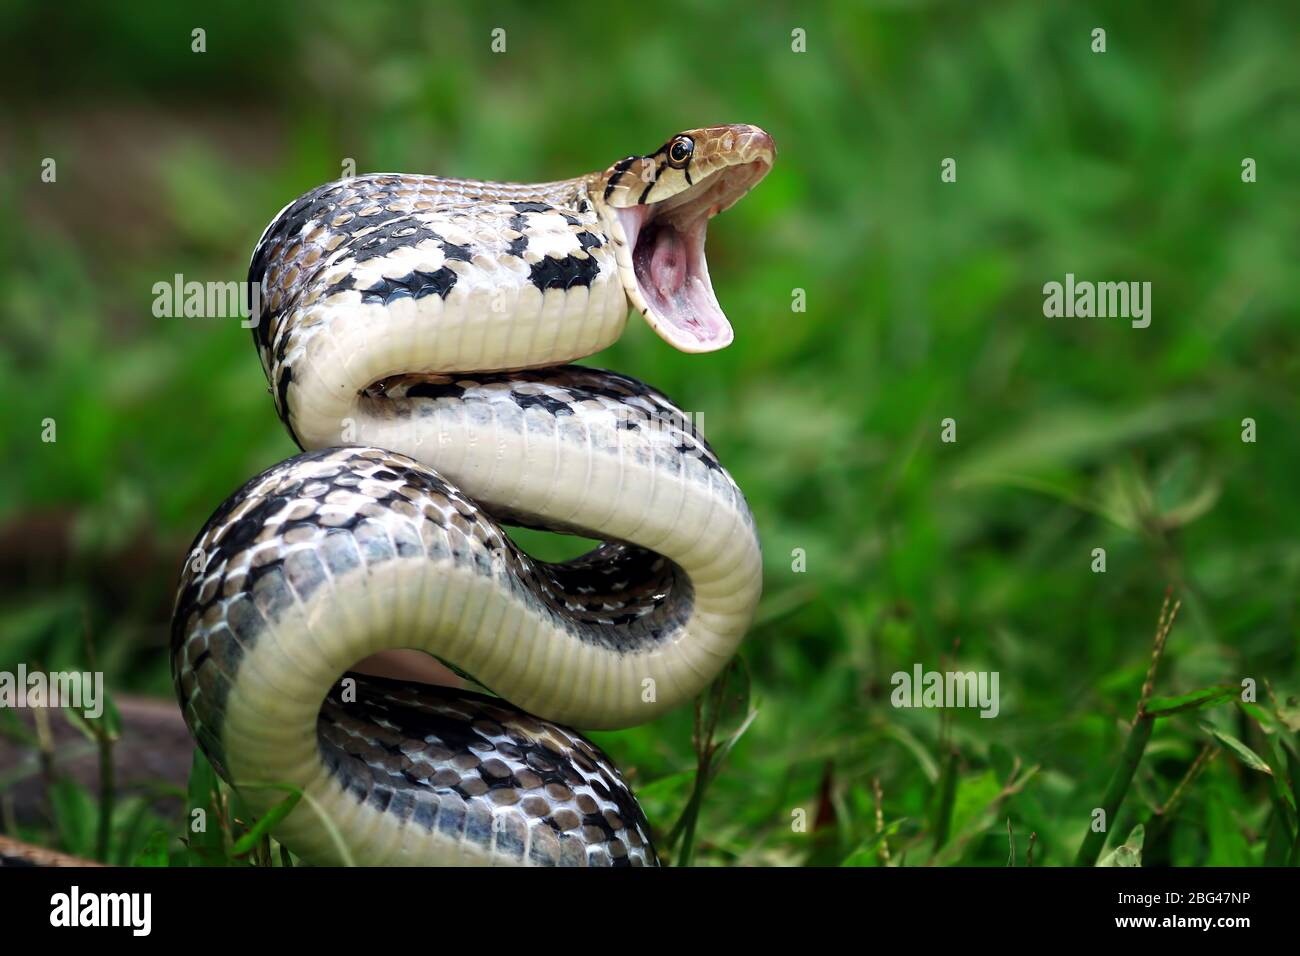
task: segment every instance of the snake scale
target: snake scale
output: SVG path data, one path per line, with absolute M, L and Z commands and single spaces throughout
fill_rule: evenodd
M 753 519 L 741 492 L 684 412 L 659 392 L 627 376 L 570 364 L 615 342 L 634 307 L 666 342 L 685 352 L 708 352 L 729 345 L 733 333 L 714 296 L 703 251 L 708 219 L 735 203 L 769 171 L 776 153 L 770 135 L 751 125 L 687 130 L 647 155 L 630 155 L 600 173 L 540 184 L 496 183 L 405 174 L 362 175 L 317 187 L 283 209 L 257 242 L 248 277 L 261 296 L 253 334 L 279 415 L 303 453 L 256 475 L 222 504 L 198 535 L 180 577 L 172 627 L 171 668 L 186 724 L 216 769 L 260 816 L 296 788 L 304 797 L 274 829 L 276 838 L 309 862 L 324 864 L 655 865 L 658 861 L 644 815 L 621 775 L 601 751 L 567 726 L 616 729 L 648 721 L 699 693 L 729 660 L 751 621 L 761 588 L 760 550 Z M 349 669 L 377 651 L 401 648 L 425 650 L 496 696 L 364 675 Z M 604 543 L 577 559 L 551 564 L 529 558 L 501 529 L 506 524 L 584 535 Z

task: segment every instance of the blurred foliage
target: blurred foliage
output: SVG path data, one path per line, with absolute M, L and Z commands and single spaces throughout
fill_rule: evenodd
M 774 133 L 780 156 L 769 179 L 710 229 L 711 274 L 738 336 L 730 350 L 705 357 L 674 353 L 637 321 L 619 344 L 589 361 L 653 382 L 694 412 L 752 504 L 766 549 L 765 597 L 745 651 L 757 715 L 714 776 L 693 821 L 695 863 L 1007 863 L 1009 817 L 1021 857 L 1033 831 L 1035 864 L 1069 863 L 1113 772 L 1149 658 L 1151 622 L 1168 586 L 1185 604 L 1158 680 L 1162 696 L 1252 677 L 1281 698 L 1300 692 L 1297 612 L 1300 593 L 1300 430 L 1296 426 L 1300 92 L 1295 4 L 1067 2 L 747 4 L 676 0 L 604 14 L 589 4 L 307 3 L 217 5 L 198 14 L 172 4 L 6 3 L 0 22 L 8 43 L 0 118 L 0 342 L 4 469 L 0 469 L 0 661 L 76 667 L 89 628 L 113 689 L 170 694 L 165 648 L 172 584 L 190 538 L 231 489 L 295 450 L 276 418 L 247 332 L 234 320 L 153 317 L 154 282 L 242 279 L 253 242 L 281 205 L 355 161 L 359 171 L 401 170 L 530 181 L 574 175 L 657 145 L 675 130 L 719 122 L 755 122 Z M 1262 863 L 1280 810 L 1274 780 L 1229 753 L 1205 762 L 1162 827 L 1149 824 L 1211 738 L 1188 716 L 1157 725 L 1109 846 L 1146 820 L 1142 864 Z M 596 737 L 626 769 L 661 835 L 687 807 L 697 765 L 689 706 L 652 725 Z M 1001 715 L 891 708 L 890 675 L 916 663 L 1000 672 Z M 1154 321 L 1043 318 L 1042 286 L 1070 272 L 1082 279 L 1151 281 Z M 1267 752 L 1274 732 L 1241 708 L 1217 707 L 1199 716 L 1249 749 Z M 942 158 L 957 159 L 957 183 L 940 182 Z M 1242 158 L 1258 162 L 1258 183 L 1241 182 Z M 190 52 L 192 28 L 205 28 L 207 53 Z M 40 181 L 43 158 L 57 160 L 57 183 Z M 807 53 L 790 51 L 794 27 L 807 30 Z M 946 417 L 957 421 L 957 443 L 938 440 Z M 1107 52 L 1090 52 L 1096 26 L 1107 29 Z M 495 27 L 506 29 L 507 53 L 490 52 Z M 1106 573 L 1091 573 L 1093 548 L 1106 549 Z M 1241 441 L 1243 418 L 1256 420 L 1258 442 Z M 793 289 L 806 290 L 807 312 L 791 312 Z M 46 418 L 57 425 L 57 442 L 40 441 Z

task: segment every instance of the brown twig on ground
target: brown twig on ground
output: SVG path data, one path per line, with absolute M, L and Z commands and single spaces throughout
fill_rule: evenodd
M 0 867 L 11 866 L 70 867 L 98 867 L 104 864 L 62 853 L 0 835 Z

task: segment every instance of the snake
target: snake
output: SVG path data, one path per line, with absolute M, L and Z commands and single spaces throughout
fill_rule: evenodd
M 647 155 L 629 155 L 601 171 L 566 180 L 526 184 L 395 173 L 357 175 L 319 186 L 281 209 L 256 243 L 249 270 L 251 330 L 277 413 L 301 452 L 249 480 L 218 507 L 185 555 L 172 619 L 169 662 L 181 710 L 198 747 L 255 818 L 274 814 L 271 834 L 311 865 L 660 865 L 646 816 L 618 767 L 580 732 L 641 725 L 700 694 L 730 661 L 753 618 L 761 590 L 761 552 L 753 513 L 690 414 L 653 388 L 623 374 L 573 364 L 615 343 L 635 309 L 667 345 L 686 353 L 710 353 L 731 343 L 734 332 L 713 291 L 704 251 L 708 220 L 733 205 L 768 173 L 776 156 L 772 136 L 754 125 L 723 125 L 679 132 Z M 364 674 L 355 668 L 366 657 L 394 649 L 423 651 L 468 679 L 474 690 Z M 532 528 L 589 538 L 596 546 L 577 558 L 550 563 L 532 558 L 507 535 L 506 527 Z

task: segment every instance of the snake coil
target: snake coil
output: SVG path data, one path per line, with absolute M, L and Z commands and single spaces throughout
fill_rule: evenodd
M 722 348 L 733 336 L 713 293 L 704 256 L 706 223 L 763 178 L 775 158 L 771 138 L 755 126 L 723 126 L 682 132 L 648 155 L 626 157 L 602 172 L 556 183 L 506 184 L 402 174 L 365 175 L 317 187 L 281 211 L 256 245 L 249 274 L 261 300 L 254 337 L 280 417 L 304 452 L 255 476 L 221 505 L 198 536 L 181 574 L 172 626 L 172 670 L 185 721 L 212 764 L 262 814 L 292 788 L 304 797 L 273 830 L 280 841 L 312 863 L 645 865 L 658 862 L 645 818 L 621 775 L 599 749 L 564 725 L 609 729 L 643 723 L 697 694 L 729 660 L 751 620 L 761 587 L 760 551 L 752 517 L 739 489 L 685 414 L 660 393 L 624 375 L 567 364 L 616 341 L 632 306 L 669 344 L 689 353 Z M 497 696 L 361 675 L 349 669 L 372 654 L 409 647 L 435 655 Z M 500 528 L 505 523 L 579 534 L 605 542 L 584 556 L 554 565 L 531 559 Z

